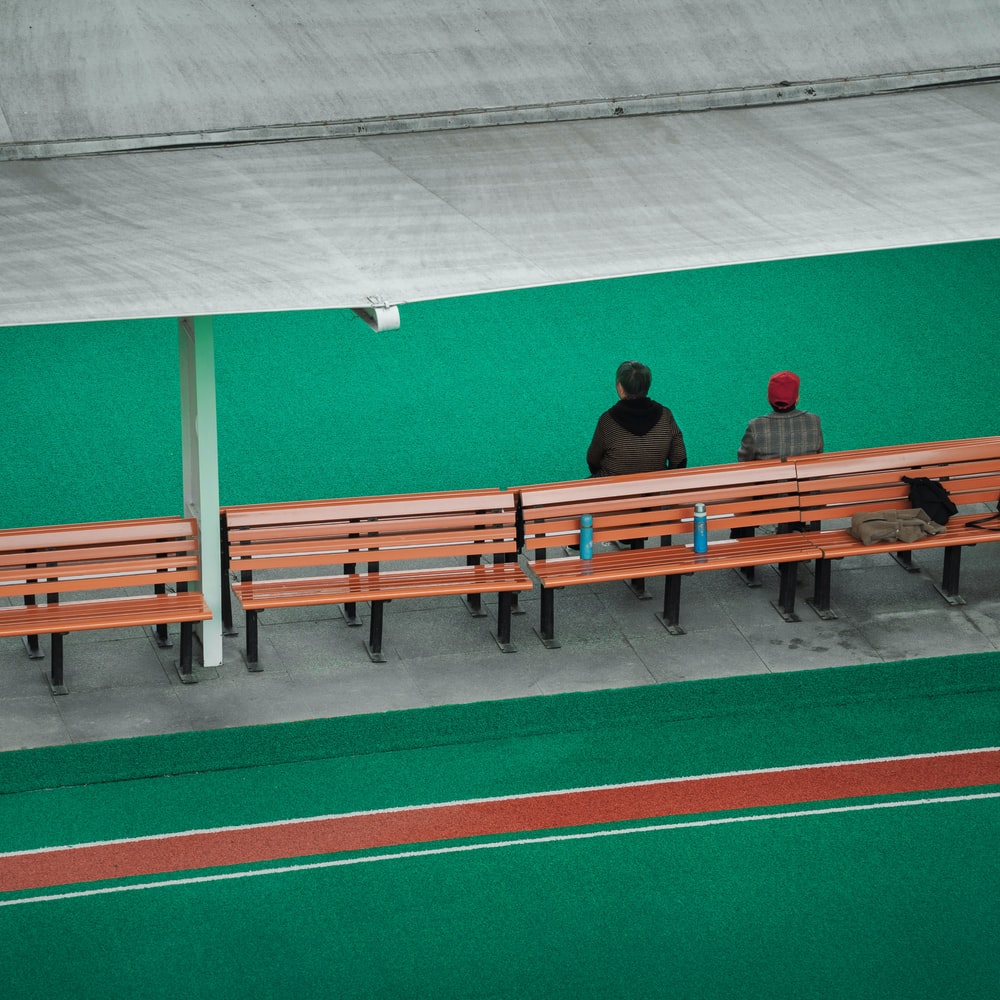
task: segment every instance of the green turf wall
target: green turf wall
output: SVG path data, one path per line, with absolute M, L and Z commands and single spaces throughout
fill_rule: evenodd
M 620 360 L 641 359 L 653 369 L 652 396 L 672 408 L 686 436 L 691 465 L 731 461 L 747 420 L 766 410 L 766 378 L 786 367 L 802 375 L 802 406 L 822 415 L 828 450 L 998 433 L 1000 405 L 995 387 L 1000 321 L 997 304 L 1000 240 L 707 269 L 403 305 L 401 330 L 377 334 L 346 310 L 215 318 L 221 501 L 227 503 L 484 486 L 507 486 L 587 475 L 584 454 L 598 414 L 615 401 L 612 377 Z M 182 486 L 176 320 L 8 328 L 0 332 L 7 357 L 0 380 L 6 412 L 3 527 L 170 513 L 180 510 Z

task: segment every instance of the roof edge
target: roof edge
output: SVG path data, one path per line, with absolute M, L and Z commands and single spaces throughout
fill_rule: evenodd
M 982 65 L 944 68 L 815 81 L 789 81 L 745 87 L 489 108 L 472 108 L 407 115 L 300 123 L 285 123 L 226 129 L 41 141 L 0 143 L 0 161 L 48 159 L 63 157 L 334 138 L 349 138 L 460 129 L 683 113 L 831 100 L 1000 81 L 1000 62 Z

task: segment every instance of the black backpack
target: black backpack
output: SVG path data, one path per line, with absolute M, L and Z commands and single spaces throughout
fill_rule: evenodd
M 957 507 L 951 499 L 949 493 L 940 482 L 924 477 L 912 477 L 903 476 L 902 481 L 909 485 L 909 497 L 912 508 L 922 508 L 931 520 L 941 525 L 945 525 L 951 516 L 957 513 Z

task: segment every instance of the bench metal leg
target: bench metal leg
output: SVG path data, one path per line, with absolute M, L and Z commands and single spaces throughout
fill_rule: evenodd
M 259 664 L 258 631 L 258 611 L 248 609 L 245 613 L 246 647 L 243 658 L 249 672 L 261 672 L 263 668 Z
M 386 657 L 382 651 L 383 623 L 384 601 L 371 601 L 371 607 L 369 640 L 364 644 L 372 662 L 386 662 Z
M 935 586 L 938 591 L 949 604 L 957 606 L 966 604 L 965 599 L 959 594 L 959 586 L 962 546 L 956 546 L 945 547 L 941 586 Z
M 909 550 L 902 550 L 902 551 L 891 553 L 892 558 L 902 567 L 909 572 L 914 573 L 920 572 L 919 567 L 914 566 L 912 559 L 912 552 Z
M 761 586 L 760 582 L 756 579 L 754 566 L 737 568 L 735 571 L 747 586 L 755 588 Z M 730 537 L 734 539 L 747 538 L 751 538 L 755 536 L 756 528 L 751 525 L 731 529 Z
M 222 635 L 230 637 L 239 635 L 233 624 L 232 601 L 232 596 L 228 572 L 224 572 L 221 578 L 222 582 Z
M 498 596 L 497 629 L 495 639 L 501 651 L 507 653 L 516 651 L 516 647 L 511 643 L 511 615 L 513 594 L 509 592 L 501 592 Z
M 156 624 L 153 629 L 154 636 L 159 647 L 162 648 L 172 648 L 172 643 L 169 638 L 168 624 Z M 166 594 L 166 586 L 163 584 L 154 584 L 154 592 L 157 596 Z
M 64 633 L 56 633 L 51 635 L 50 656 L 50 688 L 53 694 L 62 695 L 68 694 L 68 690 L 64 684 L 63 665 L 63 643 Z
M 232 598 L 230 583 L 228 529 L 226 516 L 223 512 L 220 516 L 220 580 L 222 581 L 221 600 L 222 635 L 227 636 L 235 636 L 237 633 L 233 625 Z
M 229 585 L 230 578 L 227 563 L 223 559 L 221 579 L 222 583 L 221 594 L 221 616 L 224 635 L 232 636 L 236 634 L 233 624 L 232 602 L 231 589 Z
M 471 593 L 464 596 L 463 601 L 471 616 L 476 617 L 485 617 L 486 613 L 482 607 L 481 593 Z M 480 559 L 478 555 L 468 555 L 466 558 L 466 565 L 470 567 L 480 565 Z
M 22 636 L 22 641 L 30 658 L 35 659 L 43 658 L 44 654 L 40 651 L 38 636 L 36 635 Z M 25 607 L 33 606 L 37 603 L 34 595 L 25 595 L 24 600 Z
M 830 607 L 831 595 L 831 559 L 815 559 L 815 571 L 814 593 L 812 598 L 807 598 L 806 603 L 810 605 L 820 618 L 826 620 L 835 620 L 838 616 Z
M 356 602 L 350 602 L 341 605 L 341 613 L 347 624 L 352 627 L 357 627 L 364 624 L 357 614 L 357 606 Z M 355 574 L 356 570 L 356 563 L 343 564 L 344 573 L 349 576 Z M 357 537 L 353 533 L 351 537 Z
M 192 684 L 197 682 L 192 670 L 193 652 L 193 622 L 183 622 L 180 626 L 180 644 L 179 657 L 177 663 L 177 671 L 182 683 Z
M 641 600 L 646 600 L 651 599 L 651 595 L 646 592 L 644 579 L 634 579 L 625 582 L 626 584 L 636 597 Z M 632 539 L 628 542 L 632 550 L 640 549 L 644 548 L 645 543 L 645 539 Z
M 540 627 L 536 631 L 542 643 L 546 648 L 553 649 L 560 648 L 561 644 L 554 638 L 554 589 L 542 587 L 540 598 Z
M 777 603 L 771 602 L 783 619 L 788 622 L 797 622 L 801 620 L 794 610 L 796 591 L 798 563 L 791 562 L 781 564 L 780 571 L 779 598 Z
M 487 617 L 487 612 L 482 608 L 481 594 L 470 594 L 462 596 L 462 601 L 469 613 L 473 617 Z
M 39 644 L 39 639 L 37 635 L 31 635 L 27 636 L 23 636 L 22 640 L 29 657 L 33 659 L 39 659 L 44 658 L 44 654 L 41 650 Z
M 519 605 L 519 592 L 512 592 L 510 595 L 510 607 L 512 615 L 522 615 L 526 613 Z M 517 556 L 513 553 L 508 553 L 505 557 L 505 562 L 517 563 Z
M 664 601 L 662 614 L 656 614 L 657 618 L 668 632 L 673 635 L 682 635 L 686 632 L 679 624 L 679 615 L 682 575 L 672 575 L 665 578 Z

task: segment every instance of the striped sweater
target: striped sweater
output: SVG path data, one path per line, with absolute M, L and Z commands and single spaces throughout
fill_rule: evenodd
M 587 455 L 587 462 L 592 475 L 604 476 L 656 471 L 666 468 L 684 468 L 688 461 L 682 433 L 669 409 L 648 398 L 637 399 L 623 399 L 600 416 Z

